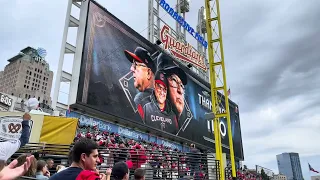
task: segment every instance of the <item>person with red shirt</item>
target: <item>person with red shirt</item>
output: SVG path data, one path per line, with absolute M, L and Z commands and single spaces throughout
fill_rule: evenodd
M 75 180 L 77 177 L 83 170 L 96 171 L 96 166 L 99 162 L 98 150 L 98 146 L 97 143 L 90 139 L 86 138 L 80 138 L 78 142 L 77 141 L 71 151 L 71 156 L 72 162 L 71 166 L 64 170 L 51 176 L 49 180 Z

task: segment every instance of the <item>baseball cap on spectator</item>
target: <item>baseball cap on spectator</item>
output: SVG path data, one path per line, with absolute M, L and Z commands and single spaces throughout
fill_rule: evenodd
M 29 111 L 36 109 L 39 107 L 39 101 L 35 98 L 31 98 L 26 102 L 27 108 L 28 106 Z
M 111 172 L 112 176 L 116 179 L 114 180 L 122 180 L 125 176 L 129 176 L 129 168 L 127 164 L 128 163 L 122 162 L 119 162 L 115 163 L 115 164 L 112 169 L 112 174 Z

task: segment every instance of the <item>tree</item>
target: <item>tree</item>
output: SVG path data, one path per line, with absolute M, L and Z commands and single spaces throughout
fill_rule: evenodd
M 262 180 L 269 180 L 269 178 L 267 174 L 265 173 L 264 169 L 261 169 L 261 174 L 260 172 Z

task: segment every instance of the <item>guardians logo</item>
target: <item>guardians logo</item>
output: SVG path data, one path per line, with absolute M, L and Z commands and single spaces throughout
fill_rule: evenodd
M 207 68 L 205 64 L 205 58 L 194 49 L 193 48 L 189 43 L 185 44 L 182 42 L 178 41 L 168 33 L 170 29 L 168 25 L 164 25 L 160 33 L 160 37 L 165 49 L 167 49 L 176 57 L 182 60 L 183 61 L 188 62 L 200 68 L 205 71 L 207 71 Z

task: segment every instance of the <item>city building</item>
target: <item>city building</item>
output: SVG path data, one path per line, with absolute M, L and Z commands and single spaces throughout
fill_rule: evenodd
M 303 180 L 302 170 L 301 167 L 299 155 L 298 153 L 283 153 L 276 156 L 277 157 L 277 161 L 279 172 L 279 174 L 282 174 L 286 176 L 288 180 Z
M 270 179 L 275 180 L 287 180 L 287 177 L 285 175 L 281 174 L 277 174 L 275 175 Z
M 311 180 L 320 180 L 320 175 L 316 176 L 311 176 Z
M 9 64 L 5 65 L 4 71 L 0 71 L 0 92 L 14 96 L 24 101 L 24 102 L 28 99 L 33 97 L 37 98 L 40 103 L 51 105 L 51 99 L 50 95 L 52 86 L 53 73 L 54 72 L 50 71 L 49 64 L 45 60 L 45 53 L 39 49 L 37 50 L 31 47 L 27 47 L 23 49 L 17 55 L 13 57 L 8 60 Z

